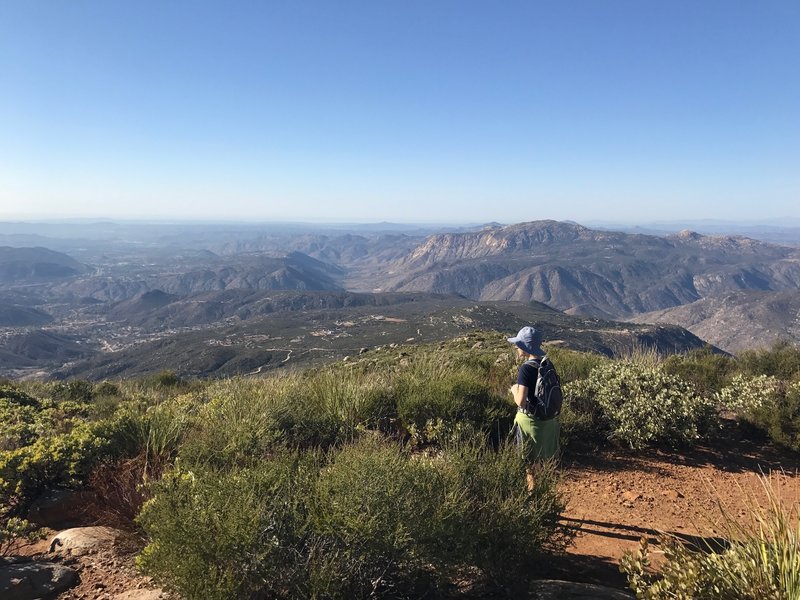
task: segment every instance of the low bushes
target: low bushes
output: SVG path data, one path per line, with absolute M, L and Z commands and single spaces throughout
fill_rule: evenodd
M 777 341 L 770 349 L 748 350 L 741 353 L 736 360 L 737 369 L 744 374 L 752 376 L 759 375 L 773 376 L 786 381 L 800 380 L 800 347 L 785 341 Z
M 529 565 L 542 549 L 559 541 L 557 519 L 563 505 L 550 470 L 543 469 L 532 496 L 524 489 L 524 463 L 515 448 L 505 446 L 495 453 L 477 443 L 456 445 L 434 458 L 411 453 L 396 443 L 369 436 L 326 454 L 278 450 L 270 458 L 244 468 L 188 470 L 179 467 L 156 485 L 154 497 L 146 504 L 139 519 L 150 540 L 139 562 L 143 568 L 189 598 L 275 597 L 282 598 L 420 597 L 448 585 L 448 581 L 463 569 L 478 567 L 485 576 L 506 581 L 524 580 Z
M 504 399 L 492 393 L 488 385 L 465 369 L 438 369 L 439 372 L 417 371 L 399 375 L 391 386 L 400 422 L 422 443 L 442 442 L 442 435 L 446 436 L 459 428 L 488 432 L 493 425 L 504 418 L 509 419 L 512 412 L 510 404 Z
M 800 452 L 800 381 L 789 384 L 778 384 L 770 395 L 769 395 L 759 403 L 755 403 L 740 413 L 740 418 L 747 423 L 766 433 L 773 442 L 790 449 Z
M 92 409 L 88 404 L 70 399 L 59 400 L 51 397 L 39 398 L 19 389 L 7 386 L 0 389 L 0 421 L 3 425 L 0 435 L 0 504 L 5 515 L 17 514 L 26 507 L 35 496 L 48 487 L 80 479 L 107 446 L 106 440 L 97 434 L 95 425 L 86 421 Z
M 587 352 L 581 352 L 555 347 L 547 350 L 548 356 L 556 367 L 562 384 L 566 384 L 581 379 L 586 379 L 594 368 L 602 364 L 610 362 L 610 359 L 599 354 Z
M 713 351 L 709 346 L 699 349 L 693 350 L 683 354 L 677 354 L 666 357 L 660 365 L 666 373 L 676 376 L 692 384 L 699 395 L 708 397 L 713 394 L 719 392 L 728 382 L 736 367 L 735 362 L 730 356 Z
M 297 553 L 305 548 L 306 534 L 303 525 L 306 521 L 304 504 L 310 492 L 313 473 L 317 471 L 313 456 L 286 452 L 247 469 L 235 468 L 221 472 L 211 469 L 191 471 L 177 467 L 165 475 L 153 488 L 154 495 L 144 506 L 138 519 L 150 541 L 137 561 L 142 568 L 170 585 L 188 599 L 227 599 L 252 597 L 258 590 L 268 597 L 282 594 L 286 597 L 300 597 L 308 567 L 305 563 L 315 558 Z
M 574 437 L 580 433 L 596 438 L 604 435 L 609 438 L 636 448 L 657 444 L 682 445 L 693 443 L 714 424 L 715 411 L 712 403 L 697 394 L 694 387 L 678 377 L 665 373 L 660 368 L 627 362 L 614 362 L 601 365 L 592 370 L 588 378 L 566 385 L 565 427 L 567 435 Z

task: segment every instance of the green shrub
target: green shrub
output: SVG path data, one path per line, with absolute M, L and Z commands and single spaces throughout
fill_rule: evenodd
M 429 364 L 420 365 L 415 371 L 402 374 L 394 381 L 392 389 L 396 403 L 398 417 L 406 429 L 416 432 L 421 442 L 428 443 L 441 441 L 435 437 L 429 438 L 424 435 L 425 431 L 453 430 L 458 426 L 486 432 L 491 431 L 501 419 L 510 420 L 513 411 L 510 404 L 506 399 L 493 394 L 488 385 L 470 372 L 462 369 L 451 369 L 446 366 L 439 367 Z
M 49 436 L 40 436 L 30 444 L 14 449 L 0 452 L 0 504 L 5 505 L 14 512 L 19 512 L 37 495 L 45 490 L 58 484 L 68 483 L 80 480 L 107 449 L 107 441 L 96 433 L 94 427 L 84 422 L 72 428 L 70 432 Z
M 68 382 L 61 382 L 57 383 L 52 386 L 52 394 L 55 399 L 84 403 L 88 403 L 92 401 L 94 392 L 94 387 L 91 382 L 84 380 L 72 380 Z
M 118 457 L 131 457 L 139 455 L 143 456 L 145 467 L 145 475 L 152 471 L 158 476 L 166 463 L 175 456 L 187 433 L 195 422 L 199 401 L 191 394 L 185 394 L 149 407 L 145 402 L 123 404 L 112 418 L 97 424 L 96 429 L 109 442 L 109 454 Z
M 157 386 L 167 388 L 174 388 L 184 383 L 174 370 L 165 369 L 153 376 L 153 383 Z
M 564 402 L 560 417 L 560 431 L 561 443 L 563 447 L 589 449 L 598 447 L 612 436 L 612 421 L 606 417 L 604 410 L 598 401 L 595 386 L 584 379 L 571 382 L 563 385 Z
M 588 379 L 578 382 L 567 388 L 570 408 L 578 414 L 589 414 L 588 423 L 600 432 L 608 431 L 611 438 L 635 448 L 656 444 L 679 445 L 691 443 L 711 427 L 715 415 L 712 403 L 697 395 L 691 385 L 676 376 L 666 374 L 657 367 L 621 362 L 616 362 L 597 366 Z M 602 412 L 598 416 L 595 402 Z
M 0 434 L 0 503 L 11 513 L 18 514 L 41 492 L 51 486 L 80 480 L 91 464 L 106 448 L 106 441 L 87 420 L 91 410 L 91 405 L 70 399 L 74 395 L 66 388 L 60 399 L 55 397 L 38 398 L 14 387 L 0 387 L 0 420 L 3 424 Z M 36 391 L 49 394 L 53 389 L 49 386 L 39 386 Z
M 322 597 L 345 598 L 382 597 L 404 589 L 409 593 L 415 582 L 431 580 L 429 564 L 438 557 L 435 549 L 448 540 L 447 532 L 455 529 L 453 522 L 460 513 L 460 499 L 455 489 L 449 490 L 439 471 L 427 460 L 413 458 L 397 446 L 366 438 L 355 445 L 345 447 L 321 473 L 310 505 L 311 527 L 324 543 L 325 553 L 310 567 L 315 589 L 308 591 Z M 446 569 L 448 565 L 437 560 L 439 569 Z
M 144 506 L 139 520 L 150 540 L 140 559 L 141 567 L 185 598 L 350 598 L 367 597 L 398 598 L 433 596 L 455 576 L 475 570 L 505 585 L 525 581 L 540 552 L 558 543 L 558 516 L 563 506 L 552 472 L 543 467 L 532 495 L 525 487 L 525 464 L 516 448 L 504 446 L 496 453 L 477 443 L 456 445 L 433 457 L 417 454 L 377 436 L 367 436 L 324 454 L 276 449 L 269 457 L 243 468 L 188 470 L 181 465 L 153 487 L 154 495 Z
M 778 496 L 769 480 L 762 476 L 766 497 L 766 504 L 751 502 L 751 519 L 742 519 L 723 513 L 722 521 L 715 526 L 722 528 L 728 547 L 721 549 L 709 546 L 698 551 L 690 550 L 674 537 L 664 537 L 660 540 L 665 560 L 658 575 L 652 572 L 647 541 L 643 539 L 637 552 L 625 554 L 621 562 L 621 570 L 627 574 L 630 586 L 639 598 L 646 600 L 676 599 L 691 600 L 697 598 L 713 600 L 732 600 L 791 599 L 800 598 L 800 515 L 796 506 L 788 508 Z
M 504 444 L 496 451 L 489 451 L 480 442 L 460 442 L 445 450 L 437 467 L 443 469 L 450 482 L 450 487 L 462 499 L 457 517 L 451 520 L 449 529 L 441 542 L 440 552 L 455 563 L 477 566 L 486 577 L 499 588 L 513 588 L 518 585 L 524 590 L 532 573 L 532 566 L 541 560 L 542 554 L 560 551 L 568 543 L 571 533 L 558 522 L 564 507 L 564 498 L 558 490 L 558 476 L 553 463 L 544 462 L 537 467 L 534 490 L 529 493 L 525 484 L 527 466 L 518 448 L 511 444 Z
M 25 392 L 9 384 L 7 385 L 0 386 L 0 400 L 6 400 L 8 404 L 19 406 L 29 406 L 38 407 L 40 403 L 39 400 Z
M 713 351 L 711 347 L 707 346 L 701 349 L 695 349 L 683 354 L 675 354 L 668 357 L 663 361 L 661 366 L 666 373 L 676 376 L 692 384 L 699 395 L 708 397 L 712 394 L 717 393 L 725 386 L 734 369 L 734 362 L 729 356 Z
M 800 379 L 800 347 L 793 345 L 786 341 L 777 341 L 770 349 L 750 350 L 741 353 L 736 362 L 737 368 L 746 375 L 766 375 L 789 381 Z
M 247 463 L 260 460 L 279 447 L 305 448 L 328 447 L 343 439 L 345 426 L 333 410 L 326 406 L 318 406 L 309 394 L 309 383 L 300 376 L 292 375 L 255 380 L 238 378 L 216 382 L 206 390 L 209 401 L 200 407 L 193 431 L 181 449 L 180 455 L 190 464 L 209 462 L 219 466 Z
M 45 534 L 43 530 L 37 527 L 26 520 L 16 517 L 5 517 L 8 511 L 5 507 L 0 506 L 0 559 L 5 556 L 9 555 L 13 544 L 16 540 L 23 539 L 32 542 L 43 538 Z
M 586 379 L 594 368 L 604 363 L 610 362 L 608 358 L 599 354 L 586 352 L 580 352 L 558 347 L 547 348 L 548 356 L 557 370 L 563 386 L 564 385 L 577 380 Z
M 714 397 L 720 409 L 730 411 L 742 416 L 746 415 L 767 404 L 772 405 L 776 397 L 780 392 L 783 386 L 782 382 L 772 376 L 763 375 L 749 376 L 739 373 L 733 376 L 728 386 L 719 391 Z
M 742 414 L 742 418 L 747 422 L 766 432 L 770 439 L 778 444 L 800 452 L 800 382 L 796 382 L 790 385 L 782 385 L 776 393 L 766 401 Z
M 738 374 L 732 378 L 730 385 L 719 392 L 714 398 L 722 409 L 734 412 L 743 423 L 765 433 L 773 442 L 800 452 L 800 381 L 789 384 L 772 376 L 764 375 L 749 376 Z
M 341 430 L 338 435 L 344 440 L 353 439 L 359 429 L 380 429 L 386 420 L 396 415 L 396 405 L 388 389 L 386 378 L 375 374 L 364 375 L 352 374 L 345 376 L 332 370 L 311 370 L 304 380 L 306 386 L 295 391 L 296 399 L 310 411 L 315 411 L 327 416 L 330 421 L 340 424 Z
M 140 567 L 188 599 L 216 600 L 258 597 L 301 598 L 306 584 L 307 562 L 315 558 L 307 554 L 305 505 L 318 469 L 313 456 L 283 453 L 250 468 L 219 472 L 205 470 L 194 472 L 178 468 L 168 473 L 154 486 L 152 498 L 146 502 L 139 517 L 139 521 L 150 541 L 137 560 Z

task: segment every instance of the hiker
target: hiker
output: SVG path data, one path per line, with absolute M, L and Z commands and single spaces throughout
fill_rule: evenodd
M 541 346 L 542 340 L 542 333 L 533 327 L 527 326 L 522 328 L 515 337 L 507 338 L 509 342 L 515 344 L 518 358 L 524 361 L 519 368 L 517 382 L 509 390 L 513 395 L 517 410 L 514 425 L 516 439 L 521 448 L 527 463 L 527 484 L 529 492 L 533 490 L 535 479 L 535 465 L 542 460 L 554 459 L 558 456 L 560 431 L 559 416 L 562 398 L 558 377 Z M 540 393 L 544 398 L 537 398 L 536 392 Z M 551 405 L 544 405 L 552 400 Z

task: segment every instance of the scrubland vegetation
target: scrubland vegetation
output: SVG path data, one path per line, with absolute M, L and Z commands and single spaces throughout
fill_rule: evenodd
M 565 503 L 555 469 L 542 469 L 532 494 L 524 486 L 525 464 L 508 439 L 515 410 L 507 390 L 516 373 L 516 362 L 502 335 L 478 333 L 443 344 L 372 351 L 328 367 L 262 378 L 184 381 L 167 371 L 146 380 L 93 383 L 0 382 L 0 543 L 34 529 L 23 521 L 30 503 L 46 488 L 88 485 L 97 499 L 96 513 L 139 532 L 146 544 L 138 560 L 142 569 L 186 598 L 328 598 L 445 596 L 467 582 L 483 581 L 510 593 L 522 585 L 538 555 L 563 549 L 571 533 L 558 522 Z M 800 349 L 780 344 L 769 350 L 745 353 L 736 359 L 705 350 L 663 358 L 644 351 L 619 360 L 553 347 L 550 354 L 563 379 L 566 401 L 561 420 L 565 453 L 613 444 L 639 449 L 656 446 L 679 448 L 714 439 L 723 419 L 734 419 L 749 432 L 800 452 Z M 731 598 L 794 597 L 776 593 L 798 579 L 798 515 L 776 501 L 757 533 L 732 528 L 730 550 L 707 557 L 669 541 L 664 577 L 649 575 L 646 548 L 622 564 L 637 592 L 644 598 L 700 597 L 673 593 L 690 578 L 694 589 L 734 589 L 738 595 L 702 596 Z

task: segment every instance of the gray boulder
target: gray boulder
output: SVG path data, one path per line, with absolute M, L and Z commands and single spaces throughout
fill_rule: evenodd
M 50 541 L 50 552 L 55 552 L 59 554 L 69 554 L 78 555 L 91 553 L 103 549 L 111 548 L 120 540 L 125 537 L 125 533 L 119 530 L 108 527 L 98 526 L 94 527 L 82 527 L 69 529 L 59 532 Z
M 0 566 L 0 597 L 4 600 L 32 600 L 51 596 L 64 591 L 77 584 L 78 580 L 78 572 L 66 566 L 44 561 L 32 561 L 30 562 L 5 566 Z

